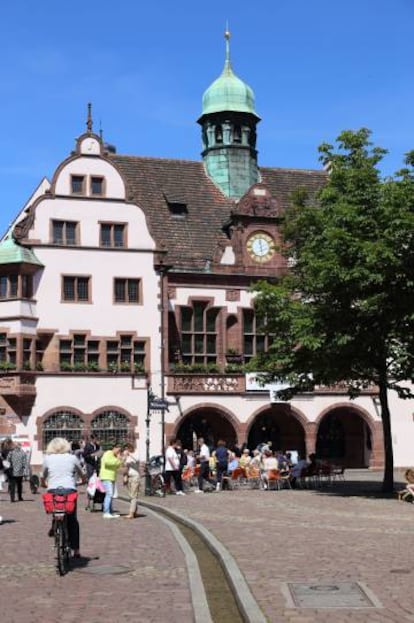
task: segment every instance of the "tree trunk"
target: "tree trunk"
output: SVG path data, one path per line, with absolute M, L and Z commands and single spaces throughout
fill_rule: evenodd
M 379 394 L 381 409 L 381 414 L 383 430 L 384 456 L 385 460 L 383 482 L 382 487 L 382 491 L 386 493 L 392 493 L 394 486 L 394 468 L 393 451 L 391 427 L 391 420 L 388 402 L 386 375 L 380 375 L 379 388 Z

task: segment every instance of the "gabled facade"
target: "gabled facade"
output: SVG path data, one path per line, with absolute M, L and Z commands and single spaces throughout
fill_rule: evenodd
M 272 402 L 270 388 L 264 389 L 242 368 L 258 352 L 267 348 L 269 337 L 257 331 L 250 287 L 259 279 L 276 280 L 289 269 L 279 250 L 281 221 L 293 190 L 302 187 L 315 194 L 327 179 L 324 171 L 258 167 L 255 130 L 258 122 L 253 91 L 235 75 L 230 63 L 229 37 L 227 32 L 225 66 L 222 75 L 205 91 L 201 116 L 202 162 L 126 156 L 117 154 L 94 133 L 89 109 L 86 133 L 78 138 L 73 153 L 58 166 L 50 184 L 44 181 L 14 222 L 0 246 L 0 435 L 13 434 L 32 443 L 32 464 L 40 465 L 45 444 L 56 434 L 77 440 L 94 432 L 104 443 L 114 438 L 135 439 L 144 461 L 148 439 L 150 454 L 159 453 L 167 436 L 178 435 L 186 448 L 201 434 L 213 445 L 221 438 L 253 448 L 260 442 L 271 439 L 275 448 L 313 453 L 350 467 L 383 465 L 382 430 L 373 390 L 351 401 L 342 387 L 320 387 L 314 393 L 298 396 L 289 403 Z M 393 398 L 395 461 L 400 467 L 411 464 L 409 438 L 414 426 L 409 404 Z M 168 410 L 156 409 L 157 402 L 149 400 L 149 389 L 168 404 Z

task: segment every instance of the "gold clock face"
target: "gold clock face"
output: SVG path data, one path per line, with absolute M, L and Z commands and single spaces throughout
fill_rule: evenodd
M 265 263 L 271 259 L 275 252 L 275 247 L 273 238 L 269 234 L 262 232 L 258 232 L 249 237 L 247 244 L 247 250 L 251 258 L 255 261 L 259 263 Z

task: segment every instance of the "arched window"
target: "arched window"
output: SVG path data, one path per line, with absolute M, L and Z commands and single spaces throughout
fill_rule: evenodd
M 52 414 L 43 422 L 42 435 L 43 449 L 45 450 L 49 442 L 56 437 L 62 437 L 66 439 L 70 442 L 75 441 L 79 442 L 84 434 L 84 422 L 80 416 L 68 410 L 60 410 Z
M 233 142 L 236 143 L 241 143 L 242 141 L 242 135 L 241 128 L 239 125 L 235 125 L 233 131 Z
M 109 448 L 113 442 L 119 442 L 124 443 L 128 441 L 132 441 L 133 436 L 129 419 L 124 414 L 117 411 L 108 409 L 95 416 L 91 423 L 91 430 L 103 448 Z
M 216 125 L 215 128 L 215 139 L 216 143 L 223 143 L 223 133 L 222 126 L 220 125 Z

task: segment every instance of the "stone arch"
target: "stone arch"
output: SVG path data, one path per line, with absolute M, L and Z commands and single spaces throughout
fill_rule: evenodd
M 305 415 L 298 409 L 291 406 L 290 403 L 276 403 L 263 406 L 256 410 L 250 417 L 245 426 L 245 440 L 250 449 L 254 449 L 259 443 L 272 440 L 273 450 L 279 449 L 285 451 L 296 451 L 303 456 L 306 452 L 308 447 L 307 440 L 307 431 L 309 422 Z
M 237 417 L 228 408 L 212 403 L 200 403 L 189 408 L 180 415 L 173 424 L 166 425 L 166 435 L 180 438 L 184 448 L 192 449 L 194 437 L 203 436 L 209 445 L 215 446 L 220 438 L 224 439 L 229 446 L 239 442 L 240 434 L 240 423 Z
M 326 459 L 346 467 L 354 468 L 377 467 L 383 466 L 384 461 L 382 441 L 383 437 L 381 422 L 376 421 L 368 411 L 362 407 L 348 402 L 341 402 L 325 408 L 318 416 L 315 422 L 315 450 L 319 458 Z

